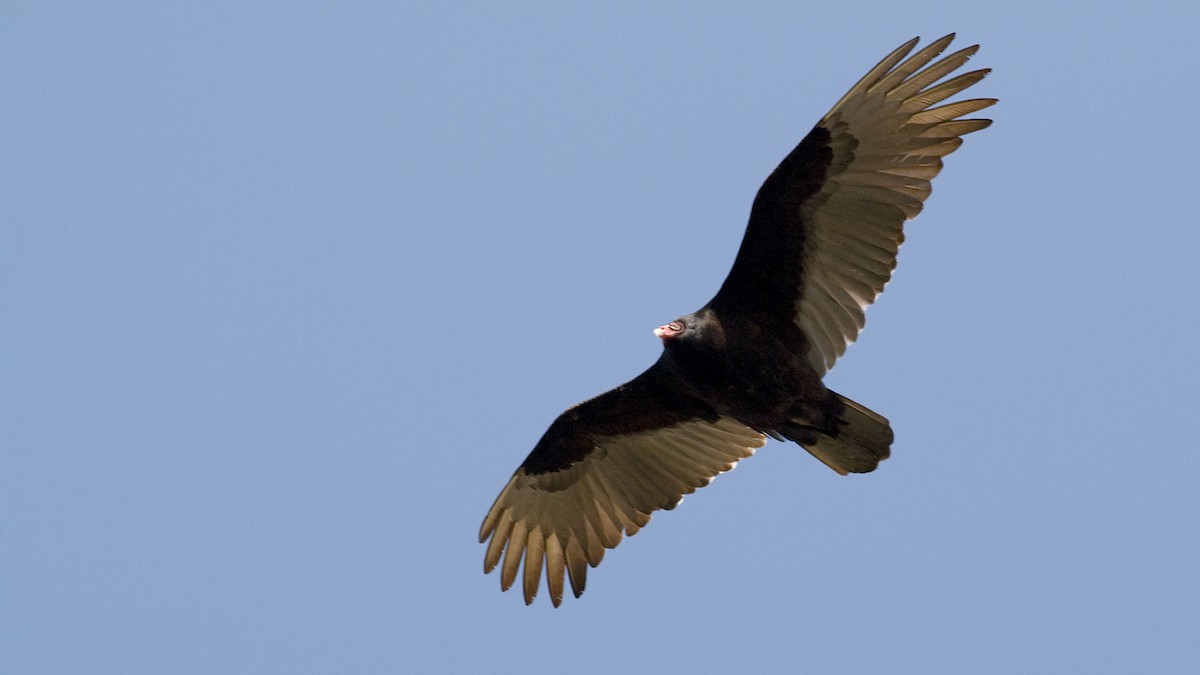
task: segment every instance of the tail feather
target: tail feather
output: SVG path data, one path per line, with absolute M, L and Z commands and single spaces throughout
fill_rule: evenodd
M 842 406 L 837 422 L 837 430 L 831 433 L 811 426 L 798 424 L 786 424 L 777 430 L 780 435 L 799 444 L 819 460 L 841 475 L 872 472 L 890 453 L 890 445 L 893 440 L 893 433 L 886 418 L 853 401 L 835 393 Z

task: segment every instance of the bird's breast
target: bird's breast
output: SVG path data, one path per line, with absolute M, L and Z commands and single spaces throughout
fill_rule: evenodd
M 755 428 L 770 428 L 796 418 L 797 413 L 820 407 L 829 394 L 807 361 L 777 341 L 760 339 L 748 344 L 731 339 L 723 350 L 677 350 L 670 356 L 678 373 L 692 393 L 721 414 L 735 418 Z

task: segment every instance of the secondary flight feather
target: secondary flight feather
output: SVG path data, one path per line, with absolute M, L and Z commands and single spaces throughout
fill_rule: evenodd
M 588 568 L 598 566 L 606 551 L 647 524 L 653 511 L 670 508 L 773 438 L 797 443 L 838 474 L 870 472 L 889 456 L 893 435 L 886 418 L 824 387 L 822 378 L 866 324 L 864 311 L 882 291 L 894 269 L 905 222 L 918 215 L 946 156 L 960 146 L 964 135 L 987 127 L 991 120 L 964 118 L 997 102 L 981 98 L 942 103 L 986 77 L 986 68 L 952 76 L 978 51 L 978 44 L 941 57 L 955 36 L 948 35 L 913 53 L 916 37 L 889 54 L 842 97 L 765 181 L 754 199 L 746 232 L 732 268 L 716 295 L 700 309 L 655 329 L 665 348 L 657 362 L 632 381 L 569 409 L 556 419 L 498 496 L 480 528 L 480 542 L 487 542 L 484 572 L 500 567 L 501 588 L 507 591 L 520 577 L 527 605 L 536 597 L 544 571 L 552 604 L 560 605 L 567 580 L 576 598 L 584 592 Z

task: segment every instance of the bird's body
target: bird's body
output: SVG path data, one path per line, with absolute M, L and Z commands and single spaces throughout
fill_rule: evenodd
M 886 418 L 825 388 L 821 378 L 864 326 L 864 311 L 889 281 L 903 236 L 902 224 L 919 212 L 945 156 L 958 147 L 962 135 L 986 127 L 991 121 L 959 118 L 993 104 L 993 99 L 974 99 L 930 107 L 983 79 L 985 69 L 940 81 L 978 50 L 973 46 L 931 63 L 954 37 L 946 36 L 906 59 L 916 39 L 893 52 L 851 89 L 769 176 L 755 198 L 743 243 L 723 286 L 704 307 L 654 330 L 665 346 L 658 361 L 632 381 L 571 408 L 556 419 L 498 497 L 481 526 L 480 542 L 488 541 L 485 572 L 501 564 L 501 588 L 510 588 L 524 559 L 523 587 L 527 603 L 535 597 L 544 564 L 552 602 L 560 604 L 566 572 L 577 597 L 584 591 L 587 566 L 597 566 L 605 552 L 646 524 L 654 510 L 673 508 L 679 500 L 761 446 L 768 437 L 796 442 L 840 474 L 870 472 L 891 452 L 892 432 Z
M 730 417 L 761 431 L 776 430 L 789 422 L 801 421 L 833 428 L 830 417 L 835 399 L 821 383 L 821 378 L 804 359 L 805 341 L 794 323 L 776 327 L 764 326 L 739 313 L 733 313 L 725 320 L 713 307 L 706 308 L 677 320 L 686 327 L 683 335 L 665 339 L 663 355 L 654 367 L 674 376 L 674 386 L 688 391 L 690 396 L 709 405 L 717 415 Z

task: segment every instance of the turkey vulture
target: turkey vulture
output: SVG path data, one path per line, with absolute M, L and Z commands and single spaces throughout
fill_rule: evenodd
M 565 571 L 576 598 L 585 590 L 587 567 L 598 565 L 606 551 L 645 526 L 656 509 L 669 509 L 772 438 L 796 442 L 838 474 L 870 472 L 889 455 L 893 434 L 886 418 L 824 387 L 822 377 L 864 326 L 864 310 L 880 294 L 893 271 L 905 221 L 918 215 L 946 156 L 960 146 L 963 135 L 990 126 L 990 120 L 961 118 L 995 104 L 996 99 L 972 99 L 931 107 L 979 82 L 990 71 L 977 69 L 945 80 L 978 50 L 977 44 L 934 61 L 953 40 L 953 33 L 908 56 L 919 41 L 915 37 L 884 58 L 848 92 L 766 179 L 755 197 L 741 248 L 723 285 L 707 305 L 654 330 L 665 348 L 656 363 L 632 381 L 573 407 L 557 418 L 502 490 L 481 526 L 480 543 L 486 542 L 485 573 L 500 565 L 501 588 L 511 588 L 524 558 L 523 589 L 527 605 L 536 597 L 543 567 L 553 605 L 562 603 Z

